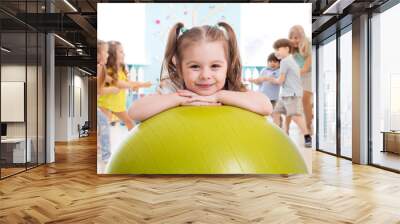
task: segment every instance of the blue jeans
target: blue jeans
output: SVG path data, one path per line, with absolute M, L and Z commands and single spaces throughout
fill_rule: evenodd
M 102 155 L 102 160 L 107 160 L 109 159 L 111 155 L 110 136 L 110 129 L 108 121 L 106 115 L 99 109 L 97 109 L 98 129 L 97 135 L 98 137 L 98 141 L 100 141 L 100 147 Z

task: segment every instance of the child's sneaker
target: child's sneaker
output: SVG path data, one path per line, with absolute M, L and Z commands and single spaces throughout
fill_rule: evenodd
M 310 135 L 305 135 L 304 137 L 305 141 L 304 146 L 308 148 L 311 148 L 312 146 L 312 139 Z

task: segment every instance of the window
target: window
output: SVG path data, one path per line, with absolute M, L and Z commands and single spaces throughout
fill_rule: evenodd
M 328 152 L 332 153 L 336 153 L 336 42 L 335 35 L 319 46 L 318 51 L 318 63 L 319 67 L 318 72 L 318 99 L 319 107 L 317 116 L 319 121 L 318 136 L 318 143 L 319 149 Z
M 46 55 L 45 50 L 45 35 L 37 30 L 28 27 L 22 22 L 17 21 L 13 18 L 1 12 L 0 17 L 10 22 L 2 24 L 0 35 L 0 42 L 1 50 L 0 64 L 1 74 L 0 78 L 1 84 L 1 100 L 0 108 L 1 114 L 12 115 L 16 115 L 10 110 L 12 102 L 10 102 L 10 95 L 14 92 L 15 99 L 22 102 L 19 108 L 18 119 L 10 120 L 4 115 L 1 119 L 1 124 L 4 129 L 2 132 L 2 143 L 0 146 L 0 178 L 4 178 L 11 175 L 18 173 L 45 163 L 45 74 L 44 68 Z M 39 5 L 43 5 L 44 1 L 36 1 L 34 2 L 19 2 L 19 14 L 41 12 Z
M 341 147 L 340 145 L 341 155 L 350 158 L 352 157 L 352 93 L 352 38 L 351 25 L 350 30 L 347 32 L 341 35 L 340 40 L 340 121 L 341 139 L 340 137 Z
M 399 4 L 383 12 L 373 16 L 371 20 L 372 38 L 372 50 L 371 99 L 371 119 L 372 123 L 371 127 L 372 143 L 372 163 L 378 165 L 393 169 L 400 170 L 400 149 L 397 154 L 388 148 L 389 144 L 394 143 L 395 149 L 400 147 L 400 132 L 396 134 L 398 137 L 391 137 L 385 141 L 383 132 L 400 131 L 400 102 L 398 98 L 400 95 L 400 65 L 398 59 L 398 53 L 400 50 L 400 45 L 397 44 L 400 38 L 400 34 L 396 29 L 400 20 L 400 6 Z
M 146 17 L 145 10 L 145 4 L 134 4 L 134 8 L 130 3 L 112 4 L 103 3 L 98 5 L 98 39 L 105 41 L 117 40 L 121 42 L 125 52 L 125 62 L 128 64 L 146 64 L 145 35 L 146 25 L 145 22 Z M 122 23 L 122 21 L 126 21 L 126 23 Z

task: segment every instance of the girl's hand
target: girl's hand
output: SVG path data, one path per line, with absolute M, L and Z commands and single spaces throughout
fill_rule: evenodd
M 177 105 L 181 106 L 183 105 L 187 105 L 193 102 L 194 101 L 190 98 L 192 97 L 183 96 L 179 95 L 178 92 L 170 94 L 174 97 L 174 98 Z
M 252 83 L 259 84 L 263 82 L 258 78 L 250 78 L 248 81 Z
M 217 99 L 217 93 L 209 96 L 201 96 L 191 91 L 187 90 L 178 90 L 177 92 L 178 96 L 182 97 L 186 100 L 184 102 L 179 105 L 194 106 L 218 106 L 222 105 Z
M 140 84 L 140 88 L 141 87 L 147 88 L 152 86 L 152 84 L 149 80 L 148 82 L 144 82 Z
M 183 104 L 181 105 L 184 106 L 220 106 L 223 104 L 219 103 L 211 103 L 199 101 L 194 101 L 194 102 Z
M 141 83 L 139 82 L 133 81 L 129 81 L 130 89 L 134 91 L 136 91 L 141 87 Z
M 191 91 L 187 90 L 178 90 L 177 92 L 179 96 L 187 97 L 191 98 L 193 102 L 196 101 L 198 101 L 208 103 L 215 104 L 219 103 L 218 100 L 217 96 L 218 92 L 212 95 L 206 96 L 201 96 Z
M 199 101 L 207 103 L 216 104 L 214 103 L 219 103 L 217 98 L 217 94 L 212 94 L 214 95 L 205 96 L 201 96 L 199 95 L 191 98 L 195 101 Z
M 177 90 L 177 94 L 180 96 L 192 98 L 193 97 L 194 97 L 199 95 L 191 91 L 187 90 Z
M 272 81 L 272 77 L 265 77 L 264 80 L 268 82 L 271 82 Z
M 201 101 L 192 101 L 194 102 L 186 103 L 185 103 L 181 105 L 190 106 L 220 106 L 223 104 L 219 103 L 213 103 Z

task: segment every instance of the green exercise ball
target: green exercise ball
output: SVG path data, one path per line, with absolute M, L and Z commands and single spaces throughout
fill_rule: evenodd
M 264 117 L 249 111 L 229 106 L 181 106 L 163 112 L 151 118 L 136 126 L 129 134 L 112 156 L 106 170 L 107 174 L 296 174 L 307 173 L 307 168 L 302 156 L 296 146 L 288 136 Z

